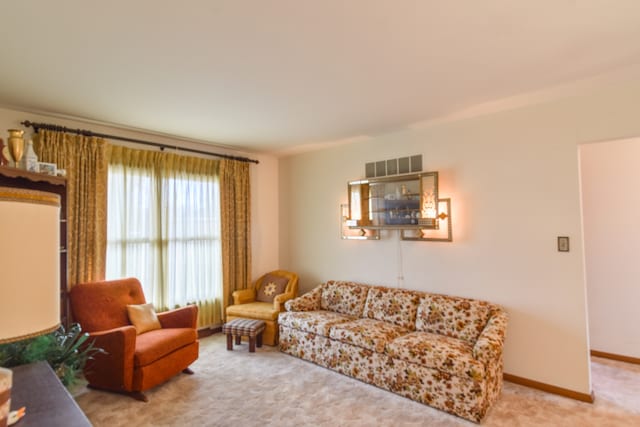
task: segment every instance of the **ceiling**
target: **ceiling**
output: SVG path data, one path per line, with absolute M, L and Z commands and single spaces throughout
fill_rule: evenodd
M 479 104 L 553 87 L 628 67 L 640 63 L 640 2 L 636 0 L 486 0 L 480 1 L 458 0 L 187 0 L 180 2 L 149 0 L 112 0 L 103 2 L 80 0 L 50 1 L 0 1 L 0 105 L 15 108 L 151 131 L 259 152 L 279 153 L 301 147 L 370 136 L 454 114 Z

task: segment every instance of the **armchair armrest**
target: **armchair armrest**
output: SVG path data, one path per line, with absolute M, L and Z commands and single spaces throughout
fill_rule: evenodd
M 507 313 L 501 309 L 495 311 L 475 343 L 473 350 L 473 357 L 486 365 L 494 364 L 497 360 L 501 360 L 508 319 Z
M 299 297 L 289 300 L 285 302 L 285 309 L 288 311 L 312 311 L 320 309 L 321 294 L 322 286 L 318 286 L 311 291 Z
M 94 341 L 94 347 L 103 349 L 106 353 L 97 353 L 87 361 L 84 370 L 85 376 L 89 383 L 101 388 L 131 391 L 134 365 L 134 357 L 136 338 L 136 330 L 133 326 L 129 325 L 108 330 L 89 333 L 90 339 Z
M 159 313 L 156 313 L 161 324 L 162 328 L 197 328 L 198 308 L 196 305 L 189 305 L 177 309 Z
M 275 296 L 273 303 L 274 305 L 274 310 L 278 311 L 279 312 L 284 311 L 284 306 L 286 302 L 294 298 L 295 298 L 295 292 L 288 292 L 290 293 L 285 293 Z
M 234 305 L 243 304 L 255 301 L 256 296 L 256 292 L 254 288 L 243 289 L 234 291 L 232 295 L 234 301 Z

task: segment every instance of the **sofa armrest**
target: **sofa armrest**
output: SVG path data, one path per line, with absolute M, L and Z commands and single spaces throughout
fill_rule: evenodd
M 323 286 L 318 286 L 311 291 L 299 297 L 286 301 L 285 306 L 286 311 L 309 311 L 320 310 L 321 292 Z
M 273 303 L 274 307 L 274 311 L 275 310 L 279 312 L 284 311 L 284 307 L 286 302 L 295 298 L 295 293 L 293 292 L 289 292 L 291 293 L 285 293 L 275 296 Z
M 94 342 L 94 347 L 99 348 L 105 351 L 94 354 L 87 362 L 84 369 L 85 376 L 89 383 L 100 388 L 131 391 L 133 378 L 135 345 L 137 336 L 135 327 L 130 325 L 108 330 L 89 333 L 90 340 Z
M 232 296 L 234 301 L 234 305 L 249 303 L 255 301 L 256 296 L 256 292 L 254 288 L 249 288 L 233 291 Z
M 189 305 L 177 309 L 159 313 L 157 315 L 163 329 L 164 328 L 197 328 L 198 308 L 196 305 Z
M 473 357 L 486 365 L 494 364 L 497 360 L 501 360 L 506 332 L 508 317 L 507 313 L 501 309 L 497 309 L 493 314 L 482 332 L 475 343 L 473 350 Z

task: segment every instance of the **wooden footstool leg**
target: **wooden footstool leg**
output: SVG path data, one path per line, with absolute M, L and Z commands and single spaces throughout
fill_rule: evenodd
M 227 350 L 229 351 L 233 350 L 233 346 L 232 333 L 228 332 L 227 335 Z
M 256 341 L 256 337 L 254 336 L 249 336 L 249 352 L 253 353 L 254 351 L 255 353 Z
M 241 343 L 241 335 L 236 335 L 235 338 L 235 343 L 236 345 L 240 345 Z
M 261 348 L 262 347 L 263 339 L 263 332 L 260 332 L 257 336 L 257 347 Z

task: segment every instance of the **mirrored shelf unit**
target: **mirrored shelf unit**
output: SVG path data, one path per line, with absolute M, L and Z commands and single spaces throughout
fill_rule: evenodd
M 437 219 L 439 214 L 438 199 L 438 172 L 424 172 L 426 173 L 409 174 L 390 177 L 365 179 L 348 182 L 349 212 L 346 222 L 348 227 L 356 229 L 435 229 L 439 226 Z

